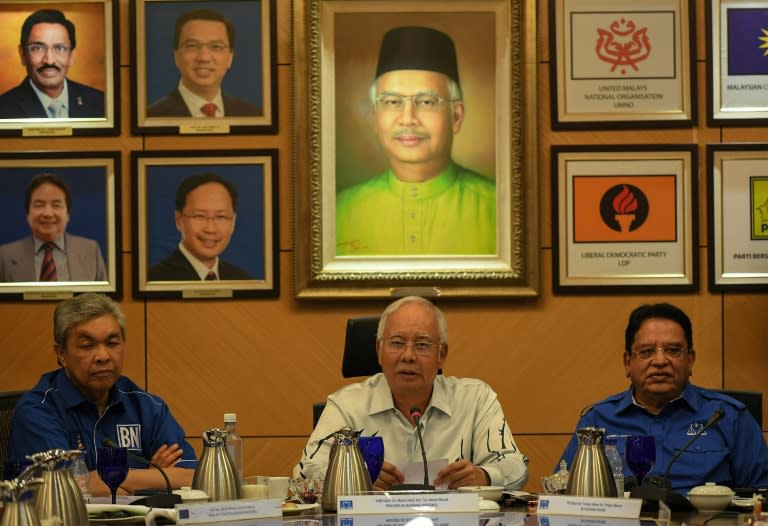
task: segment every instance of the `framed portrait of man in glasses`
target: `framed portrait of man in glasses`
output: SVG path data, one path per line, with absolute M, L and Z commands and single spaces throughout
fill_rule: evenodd
M 275 0 L 256 0 L 252 1 L 228 0 L 179 2 L 174 0 L 138 0 L 131 3 L 131 17 L 133 44 L 134 87 L 133 128 L 135 133 L 223 134 L 234 133 L 276 133 L 278 128 L 277 107 Z
M 0 1 L 0 26 L 3 30 L 0 40 L 0 60 L 3 66 L 3 73 L 0 77 L 0 134 L 49 137 L 79 135 L 116 135 L 119 128 L 118 3 L 111 0 L 87 0 L 73 3 L 40 2 L 32 3 Z
M 536 295 L 535 222 L 530 214 L 535 208 L 535 151 L 535 68 L 526 66 L 535 39 L 526 20 L 533 16 L 534 2 L 503 0 L 478 3 L 464 0 L 384 4 L 380 2 L 307 0 L 296 3 L 297 67 L 295 91 L 299 116 L 306 114 L 309 128 L 296 135 L 298 195 L 308 205 L 297 207 L 298 223 L 307 226 L 308 237 L 297 239 L 299 296 L 345 295 L 347 285 L 367 295 L 389 295 L 392 287 L 424 287 L 443 295 Z
M 199 151 L 194 153 L 173 151 L 133 152 L 134 238 L 134 296 L 141 297 L 201 298 L 274 297 L 279 294 L 278 235 L 277 150 L 239 150 L 235 151 Z

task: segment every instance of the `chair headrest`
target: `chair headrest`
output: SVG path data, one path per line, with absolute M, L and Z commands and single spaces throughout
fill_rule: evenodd
M 380 316 L 375 316 L 351 318 L 347 320 L 344 350 L 342 365 L 342 375 L 346 378 L 362 376 L 371 376 L 381 371 L 376 353 L 376 337 Z

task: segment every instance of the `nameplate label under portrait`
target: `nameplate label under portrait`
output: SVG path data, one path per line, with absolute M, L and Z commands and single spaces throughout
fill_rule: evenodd
M 208 124 L 202 125 L 197 124 L 193 125 L 183 125 L 179 126 L 179 134 L 228 134 L 230 131 L 230 126 L 226 124 Z
M 405 514 L 401 515 L 386 514 L 382 515 L 368 514 L 363 515 L 345 516 L 338 519 L 338 526 L 403 526 L 414 522 L 414 516 Z M 455 513 L 453 514 L 446 514 L 432 515 L 428 514 L 422 515 L 420 519 L 425 519 L 430 522 L 423 522 L 428 526 L 432 525 L 447 526 L 477 526 L 479 519 L 478 513 Z M 525 518 L 523 514 L 519 523 L 512 522 L 512 524 L 522 524 Z
M 431 492 L 405 493 L 386 492 L 374 494 L 349 496 L 337 496 L 337 515 L 359 514 L 416 513 L 477 513 L 479 497 L 477 493 L 453 493 Z
M 193 524 L 244 520 L 249 519 L 277 517 L 279 520 L 259 522 L 260 525 L 279 525 L 282 521 L 281 499 L 243 499 L 237 500 L 210 502 L 194 504 L 179 504 L 175 506 L 178 524 Z
M 61 136 L 73 136 L 73 128 L 62 126 L 60 127 L 31 127 L 22 129 L 22 137 L 38 137 Z
M 233 298 L 233 293 L 232 289 L 217 289 L 186 289 L 182 291 L 182 297 L 185 299 L 206 299 L 229 298 Z
M 640 514 L 642 499 L 598 497 L 587 497 L 568 495 L 540 495 L 536 514 L 543 515 L 551 514 L 556 515 L 587 516 L 593 517 L 598 516 L 620 518 L 638 518 Z

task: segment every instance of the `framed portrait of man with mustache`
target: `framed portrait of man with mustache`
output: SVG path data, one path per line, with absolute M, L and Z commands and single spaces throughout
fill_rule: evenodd
M 0 23 L 4 29 L 0 42 L 0 57 L 4 57 L 4 72 L 0 81 L 0 134 L 32 136 L 113 135 L 117 133 L 119 122 L 118 87 L 118 4 L 110 0 L 88 0 L 75 3 L 34 3 L 0 2 Z
M 480 4 L 468 1 L 422 2 L 384 6 L 379 2 L 305 0 L 297 3 L 295 35 L 299 35 L 296 91 L 299 111 L 306 110 L 310 125 L 306 135 L 297 135 L 298 162 L 299 194 L 310 206 L 297 208 L 298 224 L 307 224 L 312 235 L 297 241 L 297 252 L 307 254 L 309 266 L 299 265 L 299 288 L 307 287 L 306 295 L 344 295 L 347 285 L 374 295 L 387 294 L 390 286 L 423 286 L 459 294 L 534 294 L 535 259 L 528 243 L 537 237 L 533 216 L 526 215 L 536 206 L 529 185 L 535 180 L 535 117 L 535 69 L 525 69 L 526 54 L 535 41 L 522 29 L 534 10 L 532 1 L 499 0 Z M 311 147 L 298 146 L 305 138 Z

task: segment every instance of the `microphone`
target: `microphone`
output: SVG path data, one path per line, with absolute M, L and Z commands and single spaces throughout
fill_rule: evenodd
M 138 454 L 126 449 L 128 455 L 146 465 L 157 469 L 163 477 L 166 485 L 165 493 L 155 493 L 154 491 L 145 497 L 131 502 L 131 504 L 142 505 L 152 508 L 172 508 L 177 504 L 181 504 L 182 500 L 181 496 L 173 493 L 170 481 L 164 470 L 158 465 Z M 103 446 L 115 448 L 120 447 L 114 442 L 110 438 L 106 437 L 102 441 Z M 139 494 L 140 490 L 135 493 Z M 149 490 L 143 490 L 148 492 Z
M 655 511 L 659 501 L 663 501 L 669 506 L 671 511 L 697 511 L 686 497 L 672 490 L 669 476 L 673 463 L 706 431 L 726 415 L 722 408 L 717 408 L 707 422 L 693 435 L 689 441 L 674 454 L 668 463 L 662 476 L 648 476 L 643 479 L 641 486 L 634 488 L 629 495 L 633 498 L 643 498 L 643 509 L 649 511 Z
M 417 435 L 422 455 L 424 474 L 424 479 L 423 484 L 414 484 L 416 483 L 394 485 L 390 488 L 392 491 L 417 490 L 435 490 L 434 486 L 429 483 L 428 465 L 421 431 L 420 420 L 422 416 L 421 408 L 413 407 L 409 411 L 416 425 Z

